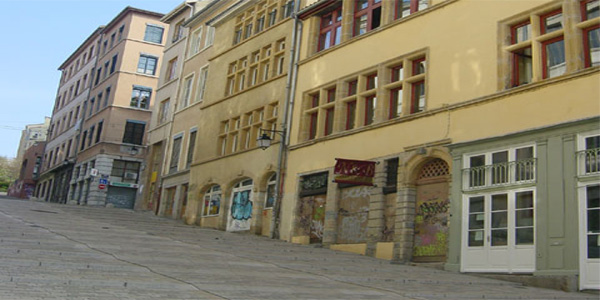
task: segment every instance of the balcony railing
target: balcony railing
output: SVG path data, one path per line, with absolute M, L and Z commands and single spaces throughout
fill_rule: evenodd
M 500 186 L 531 183 L 536 181 L 536 158 L 495 164 L 463 169 L 463 189 L 468 190 L 486 188 Z
M 600 174 L 600 148 L 596 148 L 592 149 L 589 149 L 577 152 L 577 156 L 579 175 L 585 175 Z

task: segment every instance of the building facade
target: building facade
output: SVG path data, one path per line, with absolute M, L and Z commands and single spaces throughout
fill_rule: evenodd
M 283 187 L 281 237 L 292 242 L 321 244 L 330 248 L 404 262 L 439 262 L 449 270 L 465 272 L 519 273 L 556 280 L 566 289 L 598 288 L 598 182 L 599 76 L 599 1 L 556 1 L 482 2 L 447 0 L 381 1 L 322 1 L 306 6 L 298 13 L 303 25 L 286 174 Z M 336 183 L 336 158 L 376 162 L 372 186 Z
M 33 144 L 26 150 L 22 157 L 20 171 L 18 179 L 12 184 L 8 190 L 8 196 L 24 199 L 30 199 L 35 196 L 37 180 L 40 174 L 43 156 L 46 142 L 44 140 Z
M 25 129 L 22 132 L 16 159 L 20 162 L 22 160 L 26 150 L 32 146 L 37 143 L 46 141 L 51 119 L 50 117 L 45 117 L 44 123 L 38 124 L 34 124 L 26 125 Z
M 281 130 L 288 78 L 290 47 L 293 25 L 292 14 L 294 1 L 269 0 L 265 1 L 232 1 L 227 3 L 227 8 L 205 20 L 206 25 L 192 21 L 188 22 L 192 36 L 189 43 L 194 50 L 194 33 L 214 26 L 214 43 L 206 54 L 201 51 L 184 64 L 178 105 L 170 148 L 169 165 L 181 170 L 181 166 L 189 164 L 189 194 L 185 215 L 186 223 L 229 231 L 240 231 L 263 235 L 270 235 L 271 221 L 278 153 L 276 146 L 263 151 L 258 146 L 256 140 L 266 129 L 279 146 L 280 136 L 275 132 Z M 190 153 L 190 137 L 195 137 L 195 151 Z M 191 114 L 195 114 L 194 122 L 184 122 Z
M 139 177 L 141 170 L 145 167 L 144 158 L 146 154 L 147 128 L 150 118 L 158 82 L 158 74 L 168 26 L 160 21 L 163 14 L 127 7 L 105 26 L 96 45 L 98 55 L 92 78 L 89 96 L 84 102 L 81 109 L 83 120 L 80 130 L 80 138 L 77 144 L 77 156 L 70 183 L 68 201 L 73 204 L 133 208 L 140 184 Z
M 98 27 L 65 61 L 58 69 L 62 73 L 58 87 L 48 134 L 48 139 L 44 153 L 42 171 L 37 186 L 36 197 L 51 202 L 66 203 L 68 194 L 69 186 L 78 148 L 81 127 L 84 117 L 83 110 L 91 89 L 99 49 L 98 45 L 101 38 L 103 27 Z
M 148 167 L 144 183 L 148 188 L 139 204 L 146 209 L 152 209 L 158 214 L 180 219 L 185 211 L 189 184 L 189 168 L 193 155 L 194 144 L 197 128 L 196 123 L 197 113 L 189 114 L 194 110 L 188 107 L 201 102 L 202 94 L 197 92 L 193 94 L 192 89 L 197 90 L 199 85 L 204 85 L 207 71 L 206 65 L 214 37 L 214 28 L 203 25 L 208 17 L 220 9 L 228 1 L 196 1 L 182 4 L 163 17 L 162 21 L 170 24 L 169 40 L 165 48 L 164 57 L 165 64 L 161 68 L 160 85 L 157 95 L 157 104 L 154 109 L 150 132 Z M 203 67 L 203 79 L 197 82 L 189 79 L 201 70 L 188 70 Z M 184 77 L 186 86 L 186 101 L 180 100 L 183 85 L 181 83 Z M 193 21 L 198 26 L 192 27 L 188 24 Z M 181 127 L 187 128 L 187 133 L 182 133 Z M 186 76 L 182 76 L 185 67 Z M 181 113 L 187 110 L 187 115 Z

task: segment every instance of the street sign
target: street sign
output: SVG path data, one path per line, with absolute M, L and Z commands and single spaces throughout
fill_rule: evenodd
M 99 180 L 99 184 L 107 185 L 108 184 L 108 180 L 104 178 L 100 178 Z
M 106 189 L 106 184 L 99 184 L 98 187 L 101 191 L 102 190 Z

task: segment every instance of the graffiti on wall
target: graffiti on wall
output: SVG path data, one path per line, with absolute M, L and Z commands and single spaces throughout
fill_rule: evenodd
M 346 188 L 342 190 L 338 214 L 338 235 L 337 244 L 344 244 L 361 243 L 366 242 L 369 205 L 371 187 L 365 186 L 358 186 L 356 187 Z
M 320 195 L 316 196 L 309 196 L 301 198 L 299 210 L 299 227 L 296 235 L 306 235 L 310 236 L 310 243 L 318 243 L 322 242 L 324 228 L 325 210 L 326 195 Z
M 234 192 L 232 199 L 232 203 L 228 227 L 228 231 L 234 231 L 249 230 L 251 225 L 250 220 L 252 216 L 252 212 L 253 204 L 250 198 L 251 190 L 246 190 L 242 191 L 238 191 Z
M 442 183 L 424 186 L 417 194 L 417 204 L 415 220 L 415 232 L 413 256 L 418 257 L 430 256 L 445 257 L 447 249 L 448 221 L 449 201 L 447 197 L 447 184 Z

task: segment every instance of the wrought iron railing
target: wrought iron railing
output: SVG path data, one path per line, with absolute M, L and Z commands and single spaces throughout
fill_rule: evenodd
M 508 162 L 463 169 L 463 187 L 465 190 L 507 185 L 520 184 L 535 182 L 536 178 L 536 161 L 535 157 L 530 159 Z
M 600 173 L 600 148 L 596 148 L 592 149 L 589 149 L 577 152 L 577 159 L 578 163 L 579 175 L 587 175 L 596 174 Z

